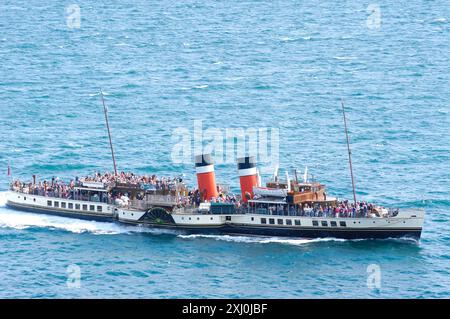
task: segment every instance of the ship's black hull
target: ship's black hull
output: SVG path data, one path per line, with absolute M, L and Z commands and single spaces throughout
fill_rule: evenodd
M 303 228 L 294 228 L 260 227 L 256 226 L 252 227 L 243 225 L 226 225 L 214 227 L 205 226 L 193 227 L 174 225 L 164 225 L 158 224 L 142 223 L 142 225 L 150 228 L 171 229 L 177 230 L 185 234 L 236 235 L 285 237 L 306 238 L 310 239 L 319 238 L 357 239 L 378 239 L 401 238 L 407 238 L 419 240 L 421 235 L 421 229 L 411 228 L 382 229 L 378 228 L 364 229 L 353 229 L 349 228 L 343 229 L 322 229 L 302 227 Z

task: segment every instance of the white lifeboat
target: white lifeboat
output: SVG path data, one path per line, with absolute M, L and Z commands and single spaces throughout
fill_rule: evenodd
M 275 188 L 257 187 L 253 187 L 253 191 L 254 195 L 266 196 L 277 197 L 286 197 L 287 195 L 287 189 Z

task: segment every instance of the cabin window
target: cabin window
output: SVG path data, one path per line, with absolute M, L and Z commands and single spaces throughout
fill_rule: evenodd
M 102 212 L 102 206 L 97 206 L 97 210 L 98 212 Z
M 340 221 L 339 223 L 341 227 L 346 227 L 346 222 L 344 221 Z
M 75 209 L 80 210 L 80 204 L 75 204 Z
M 266 218 L 261 218 L 261 224 L 266 224 L 267 223 Z
M 87 204 L 83 204 L 82 206 L 83 210 L 87 210 L 88 208 Z
M 26 200 L 26 197 L 24 197 L 24 200 Z
M 312 222 L 313 226 L 318 226 L 319 225 L 317 220 L 313 220 Z
M 324 227 L 328 227 L 328 222 L 326 221 L 321 221 L 321 225 Z
M 300 220 L 296 219 L 295 221 L 295 225 L 298 226 L 302 225 L 301 224 Z
M 336 221 L 332 221 L 330 222 L 331 226 L 332 227 L 337 227 L 337 225 Z
M 90 211 L 95 211 L 95 205 L 90 205 Z
M 68 207 L 69 209 L 73 209 L 73 203 L 68 203 Z
M 231 221 L 231 216 L 226 216 L 226 221 Z
M 272 218 L 269 219 L 269 224 L 275 224 L 275 220 Z
M 283 219 L 278 219 L 277 222 L 279 225 L 283 225 Z
M 286 219 L 286 225 L 292 225 L 292 220 L 290 219 Z
M 33 198 L 33 201 L 36 202 L 36 198 Z
M 52 206 L 52 201 L 47 201 L 47 206 Z
M 61 202 L 61 208 L 66 208 L 66 203 L 65 202 Z
M 251 217 L 251 221 L 254 221 L 254 217 Z
M 59 202 L 55 201 L 54 203 L 54 207 L 59 207 Z

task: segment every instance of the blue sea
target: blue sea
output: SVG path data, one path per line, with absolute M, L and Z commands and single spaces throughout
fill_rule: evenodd
M 0 298 L 391 298 L 450 298 L 450 89 L 450 8 L 447 1 L 339 1 L 209 1 L 41 1 L 0 1 L 0 170 L 0 260 Z M 36 173 L 39 179 L 66 178 L 113 169 L 98 90 L 104 90 L 119 170 L 168 176 L 184 173 L 186 181 L 195 187 L 195 172 L 192 163 L 174 161 L 173 154 L 179 128 L 192 138 L 195 121 L 202 121 L 203 129 L 268 128 L 279 131 L 279 162 L 281 170 L 308 167 L 310 174 L 327 185 L 328 194 L 351 199 L 352 191 L 340 102 L 343 97 L 346 106 L 358 198 L 389 206 L 426 209 L 426 218 L 421 241 L 385 240 L 290 239 L 237 236 L 191 236 L 136 227 L 19 212 L 5 207 L 9 162 L 14 178 L 29 179 Z M 239 192 L 236 165 L 230 161 L 216 164 L 216 179 Z M 378 275 L 377 285 L 370 284 L 374 268 Z M 271 170 L 265 170 L 262 177 L 267 181 Z

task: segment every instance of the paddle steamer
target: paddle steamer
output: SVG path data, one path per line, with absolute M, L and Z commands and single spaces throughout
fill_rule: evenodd
M 306 169 L 302 181 L 294 172 L 294 178 L 290 179 L 288 172 L 283 180 L 279 177 L 277 168 L 272 179 L 263 188 L 254 157 L 246 156 L 238 160 L 238 172 L 241 194 L 232 198 L 216 184 L 213 160 L 209 154 L 202 154 L 195 157 L 195 166 L 198 182 L 196 193 L 200 200 L 196 202 L 182 200 L 192 195 L 182 181 L 177 182 L 175 189 L 168 190 L 148 189 L 145 184 L 121 183 L 117 180 L 107 183 L 85 180 L 80 180 L 61 196 L 53 191 L 40 193 L 35 180 L 30 184 L 12 183 L 7 198 L 7 206 L 21 210 L 94 220 L 113 221 L 127 224 L 179 230 L 185 233 L 233 234 L 267 236 L 280 236 L 310 238 L 332 237 L 350 239 L 385 238 L 396 238 L 403 237 L 420 239 L 424 218 L 424 209 L 388 209 L 370 204 L 357 202 L 354 184 L 344 107 L 342 103 L 354 198 L 353 203 L 342 201 L 327 195 L 325 185 L 315 181 L 309 181 Z M 114 176 L 118 177 L 108 121 L 107 110 L 102 96 L 114 168 Z

